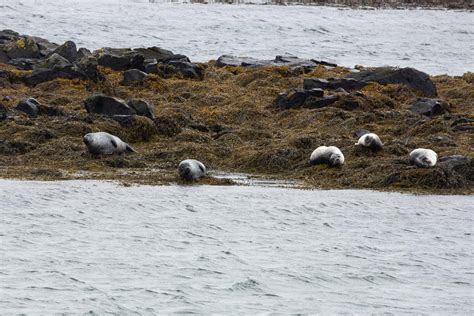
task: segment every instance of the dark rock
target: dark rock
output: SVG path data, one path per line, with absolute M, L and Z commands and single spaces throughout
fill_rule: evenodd
M 471 159 L 467 157 L 462 155 L 449 155 L 451 156 L 447 156 L 441 157 L 438 161 L 440 166 L 445 167 L 443 168 L 451 169 L 457 166 L 463 165 L 467 164 L 470 160 Z
M 120 99 L 100 94 L 101 95 L 94 95 L 85 100 L 84 104 L 86 109 L 88 113 L 94 113 L 101 114 L 109 116 L 118 115 L 131 115 L 136 114 L 135 110 L 130 107 L 125 101 Z
M 147 75 L 148 74 L 137 69 L 131 69 L 123 72 L 123 79 L 122 83 L 127 85 L 139 82 L 142 82 L 146 77 Z
M 27 36 L 19 38 L 19 39 L 11 42 L 6 45 L 6 53 L 10 59 L 23 58 L 39 58 L 40 54 L 39 49 L 35 41 L 32 37 Z
M 171 61 L 166 64 L 158 64 L 158 72 L 166 76 L 173 75 L 179 75 L 185 78 L 202 80 L 204 77 L 204 68 L 196 64 L 190 62 L 178 61 Z
M 98 66 L 98 62 L 96 58 L 91 55 L 88 55 L 81 58 L 76 61 L 75 65 L 81 70 L 84 72 L 87 78 L 96 82 L 99 81 L 104 80 L 104 76 L 100 73 L 97 67 Z
M 352 91 L 350 90 L 359 89 L 367 84 L 361 83 L 354 79 L 340 78 L 332 78 L 328 80 L 323 79 L 319 78 L 305 78 L 303 84 L 304 89 L 308 89 L 317 88 L 324 89 L 333 90 L 341 88 L 347 91 Z
M 93 53 L 96 55 L 97 59 L 99 65 L 113 69 L 113 70 L 122 71 L 130 69 L 135 69 L 144 70 L 144 56 L 130 49 L 104 48 L 100 50 Z
M 269 63 L 270 61 L 262 61 L 254 58 L 246 57 L 239 57 L 228 55 L 222 55 L 217 59 L 216 64 L 217 67 L 233 66 L 234 67 L 241 66 L 245 67 L 252 66 L 261 66 L 265 65 L 266 62 Z
M 128 105 L 132 108 L 134 109 L 137 114 L 138 115 L 145 116 L 151 119 L 155 119 L 155 112 L 153 107 L 147 102 L 141 99 L 132 99 L 128 101 Z
M 33 38 L 37 44 L 39 50 L 40 56 L 41 57 L 45 57 L 51 54 L 58 46 L 57 44 L 49 42 L 48 40 L 38 37 L 33 37 Z
M 301 90 L 291 91 L 288 93 L 283 93 L 279 95 L 275 101 L 275 106 L 280 109 L 284 109 L 297 108 L 302 106 L 309 97 L 319 98 L 324 96 L 324 91 L 320 89 L 311 89 L 309 90 Z
M 148 48 L 137 48 L 133 50 L 133 51 L 138 53 L 144 57 L 144 59 L 154 60 L 158 63 L 167 63 L 171 61 L 175 61 L 190 62 L 189 58 L 187 56 L 179 54 L 175 54 L 171 51 L 157 47 L 150 47 Z
M 46 58 L 35 64 L 34 69 L 51 69 L 55 68 L 59 69 L 63 69 L 68 67 L 72 67 L 72 63 L 62 56 L 56 53 L 54 53 L 47 58 Z
M 336 93 L 346 94 L 349 94 L 344 88 L 340 87 L 336 89 L 333 91 Z
M 320 108 L 328 106 L 338 101 L 340 96 L 336 95 L 331 95 L 326 97 L 318 98 L 310 98 L 305 102 L 304 107 L 307 108 Z
M 368 130 L 364 129 L 359 129 L 355 131 L 353 135 L 358 139 L 363 136 L 363 135 L 371 133 Z
M 411 111 L 420 114 L 425 115 L 431 117 L 435 115 L 443 114 L 446 110 L 447 106 L 442 100 L 425 98 L 419 98 L 410 108 Z
M 92 54 L 91 51 L 86 48 L 79 48 L 77 52 L 77 60 L 79 60 L 85 57 L 89 57 L 93 55 Z
M 53 54 L 55 53 L 63 57 L 72 63 L 78 59 L 78 53 L 76 45 L 73 41 L 67 41 L 62 45 L 58 46 L 52 53 Z
M 32 70 L 34 67 L 38 62 L 38 60 L 37 59 L 25 58 L 17 58 L 9 61 L 8 64 L 12 65 L 19 69 L 24 70 Z
M 451 125 L 452 129 L 455 131 L 465 131 L 469 132 L 474 131 L 474 119 L 472 118 L 465 117 L 461 117 L 456 119 L 455 119 Z
M 349 74 L 346 78 L 352 78 L 362 83 L 376 82 L 383 85 L 392 84 L 403 84 L 422 92 L 429 97 L 437 97 L 437 90 L 435 85 L 431 80 L 428 74 L 417 70 L 413 68 L 404 68 L 382 67 L 378 68 L 368 68 L 356 73 Z
M 7 30 L 1 30 L 0 33 L 0 43 L 5 42 L 9 42 L 17 40 L 20 36 L 20 34 L 12 30 L 5 29 Z
M 35 117 L 38 115 L 40 103 L 35 99 L 33 98 L 29 98 L 27 99 L 19 102 L 17 106 L 15 108 L 16 110 L 21 111 L 27 114 L 31 117 Z

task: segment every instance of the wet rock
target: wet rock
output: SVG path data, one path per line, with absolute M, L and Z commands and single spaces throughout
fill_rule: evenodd
M 124 100 L 100 94 L 101 95 L 94 95 L 85 100 L 84 104 L 87 112 L 101 114 L 109 116 L 120 115 L 131 115 L 136 114 L 135 110 L 130 107 Z
M 0 63 L 4 63 L 4 64 L 8 63 L 10 59 L 6 53 L 7 52 L 4 52 L 1 48 L 0 46 Z
M 113 48 L 103 48 L 93 53 L 97 59 L 99 65 L 113 69 L 113 70 L 122 71 L 130 69 L 135 69 L 144 70 L 144 56 L 130 49 L 125 48 L 121 49 Z
M 78 59 L 78 53 L 76 45 L 73 41 L 67 41 L 62 45 L 58 46 L 52 53 L 53 54 L 57 54 L 68 60 L 68 61 L 72 63 Z
M 128 101 L 128 105 L 132 108 L 134 109 L 137 114 L 138 115 L 145 116 L 151 119 L 155 119 L 155 113 L 154 109 L 149 103 L 144 100 L 140 99 L 132 99 Z
M 305 78 L 303 84 L 304 89 L 310 89 L 317 88 L 331 90 L 335 90 L 341 88 L 348 91 L 359 89 L 367 84 L 362 83 L 354 79 L 340 78 L 332 78 L 327 80 L 319 78 Z
M 17 110 L 23 112 L 27 114 L 31 117 L 35 117 L 38 115 L 40 103 L 35 99 L 33 98 L 28 98 L 28 99 L 20 101 L 16 107 L 14 108 Z
M 146 77 L 147 75 L 148 74 L 137 69 L 131 69 L 123 72 L 123 79 L 122 83 L 126 85 L 133 84 L 133 83 L 142 82 Z
M 324 96 L 324 91 L 320 89 L 311 89 L 309 90 L 298 90 L 280 94 L 276 99 L 274 103 L 278 109 L 286 109 L 297 108 L 303 106 L 308 98 L 311 97 L 320 98 Z
M 204 69 L 200 66 L 196 64 L 190 62 L 176 61 L 171 61 L 166 64 L 158 64 L 158 72 L 163 74 L 165 76 L 176 75 L 184 77 L 184 78 L 202 80 L 204 77 Z
M 423 98 L 419 98 L 410 108 L 411 111 L 420 114 L 425 115 L 431 117 L 436 115 L 443 114 L 446 110 L 447 106 L 446 103 L 441 100 L 437 99 Z
M 330 105 L 333 104 L 339 100 L 339 96 L 337 95 L 331 95 L 326 97 L 318 98 L 311 98 L 306 101 L 304 105 L 305 108 L 312 108 L 310 109 L 318 108 L 322 108 Z
M 39 49 L 35 41 L 32 37 L 26 36 L 18 39 L 7 44 L 5 51 L 10 59 L 23 58 L 39 58 L 40 54 Z
M 380 68 L 370 68 L 364 69 L 357 73 L 351 73 L 345 78 L 351 78 L 357 80 L 358 82 L 367 84 L 370 82 L 376 82 L 383 85 L 392 84 L 403 84 L 421 92 L 429 97 L 437 97 L 437 90 L 435 85 L 427 74 L 412 68 L 379 67 Z
M 138 53 L 144 57 L 144 59 L 152 60 L 156 60 L 157 63 L 167 63 L 171 61 L 176 61 L 191 62 L 187 56 L 179 54 L 175 54 L 171 51 L 154 46 L 156 47 L 142 48 L 137 48 L 133 50 L 133 51 Z

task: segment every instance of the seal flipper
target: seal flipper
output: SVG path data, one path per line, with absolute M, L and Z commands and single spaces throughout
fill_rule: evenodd
M 137 151 L 129 145 L 127 143 L 126 146 L 126 150 L 129 152 L 137 153 Z

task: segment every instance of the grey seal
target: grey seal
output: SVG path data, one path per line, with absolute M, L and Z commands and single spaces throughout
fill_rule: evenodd
M 331 166 L 340 166 L 344 164 L 345 159 L 340 149 L 334 146 L 321 146 L 312 152 L 310 159 L 310 164 L 314 165 L 317 164 L 327 164 Z
M 88 149 L 89 152 L 93 154 L 112 154 L 116 153 L 120 154 L 126 152 L 136 152 L 131 146 L 124 142 L 118 137 L 108 133 L 104 132 L 97 132 L 95 133 L 89 133 L 84 136 L 83 140 Z
M 418 167 L 426 168 L 433 167 L 435 166 L 437 162 L 438 156 L 434 151 L 430 149 L 419 148 L 414 150 L 409 154 L 409 160 L 410 164 L 412 164 Z
M 359 138 L 357 143 L 354 144 L 357 146 L 361 146 L 366 147 L 372 150 L 381 150 L 384 146 L 379 137 L 379 136 L 374 133 L 366 133 Z
M 201 162 L 197 160 L 193 159 L 187 159 L 182 161 L 181 161 L 178 167 L 178 171 L 181 178 L 185 180 L 195 180 L 199 178 L 204 177 L 206 174 L 206 169 L 205 165 Z

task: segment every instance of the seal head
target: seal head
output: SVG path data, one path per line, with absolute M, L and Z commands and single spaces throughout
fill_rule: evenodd
M 178 166 L 178 171 L 180 176 L 183 180 L 190 181 L 198 179 L 205 176 L 206 174 L 206 168 L 203 163 L 197 160 L 193 159 L 187 159 L 182 161 L 181 161 L 179 165 Z

